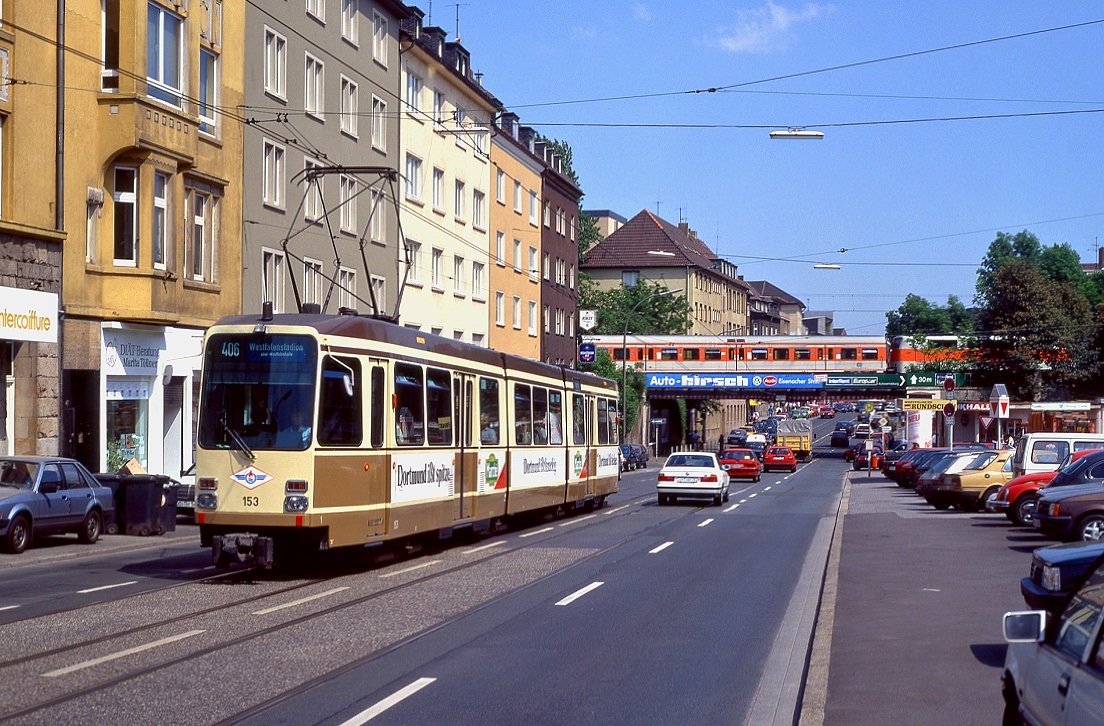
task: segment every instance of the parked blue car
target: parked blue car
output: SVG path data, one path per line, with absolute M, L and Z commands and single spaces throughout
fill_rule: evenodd
M 57 457 L 9 456 L 0 458 L 0 543 L 7 552 L 21 553 L 40 535 L 76 533 L 82 543 L 95 543 L 104 530 L 104 523 L 114 517 L 114 503 L 111 489 L 101 485 L 81 463 L 73 459 Z

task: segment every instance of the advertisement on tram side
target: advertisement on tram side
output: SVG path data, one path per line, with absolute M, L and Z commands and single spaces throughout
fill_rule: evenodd
M 562 485 L 566 480 L 566 452 L 562 449 L 530 449 L 511 451 L 511 487 L 516 488 L 537 486 Z
M 392 457 L 391 494 L 391 502 L 397 504 L 452 496 L 455 491 L 455 470 L 452 452 L 398 454 Z

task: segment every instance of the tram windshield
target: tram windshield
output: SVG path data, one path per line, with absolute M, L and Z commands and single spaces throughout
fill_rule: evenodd
M 210 336 L 205 349 L 203 385 L 199 418 L 199 446 L 211 449 L 239 449 L 250 455 L 253 450 L 305 450 L 311 443 L 313 432 L 317 347 L 313 337 L 301 335 L 226 334 Z

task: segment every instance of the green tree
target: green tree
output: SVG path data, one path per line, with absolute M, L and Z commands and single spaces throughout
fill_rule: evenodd
M 601 234 L 598 225 L 597 219 L 580 211 L 578 222 L 578 252 L 580 265 L 582 265 L 586 254 L 590 249 L 603 242 L 604 238 Z
M 891 336 L 901 335 L 912 336 L 918 335 L 965 334 L 973 329 L 973 316 L 958 297 L 950 295 L 945 306 L 934 304 L 919 296 L 910 293 L 896 311 L 886 313 L 887 320 L 886 335 Z
M 536 138 L 537 142 L 545 143 L 550 148 L 562 159 L 564 175 L 568 177 L 577 186 L 581 185 L 579 179 L 573 167 L 573 151 L 570 145 L 565 141 L 545 136 L 538 132 Z
M 993 278 L 1004 265 L 1013 260 L 1027 261 L 1032 264 L 1038 264 L 1042 251 L 1042 245 L 1034 234 L 1025 230 L 1011 235 L 999 231 L 996 238 L 990 245 L 978 271 L 978 279 L 976 289 L 978 298 L 988 294 L 988 288 Z

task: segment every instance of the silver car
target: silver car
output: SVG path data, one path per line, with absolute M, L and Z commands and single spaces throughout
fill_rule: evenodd
M 1043 610 L 1006 613 L 1004 617 L 1004 637 L 1009 642 L 1002 681 L 1006 708 L 1004 723 L 1097 725 L 1104 716 L 1104 645 L 1101 641 L 1101 629 L 1104 625 L 1104 563 L 1099 562 L 1079 589 L 1072 593 L 1056 622 L 1048 623 L 1048 612 Z
M 80 462 L 69 458 L 25 456 L 0 457 L 0 543 L 7 552 L 22 553 L 36 536 L 75 532 L 82 543 L 94 543 L 104 530 L 104 520 L 114 516 L 114 503 L 111 490 L 98 482 Z

